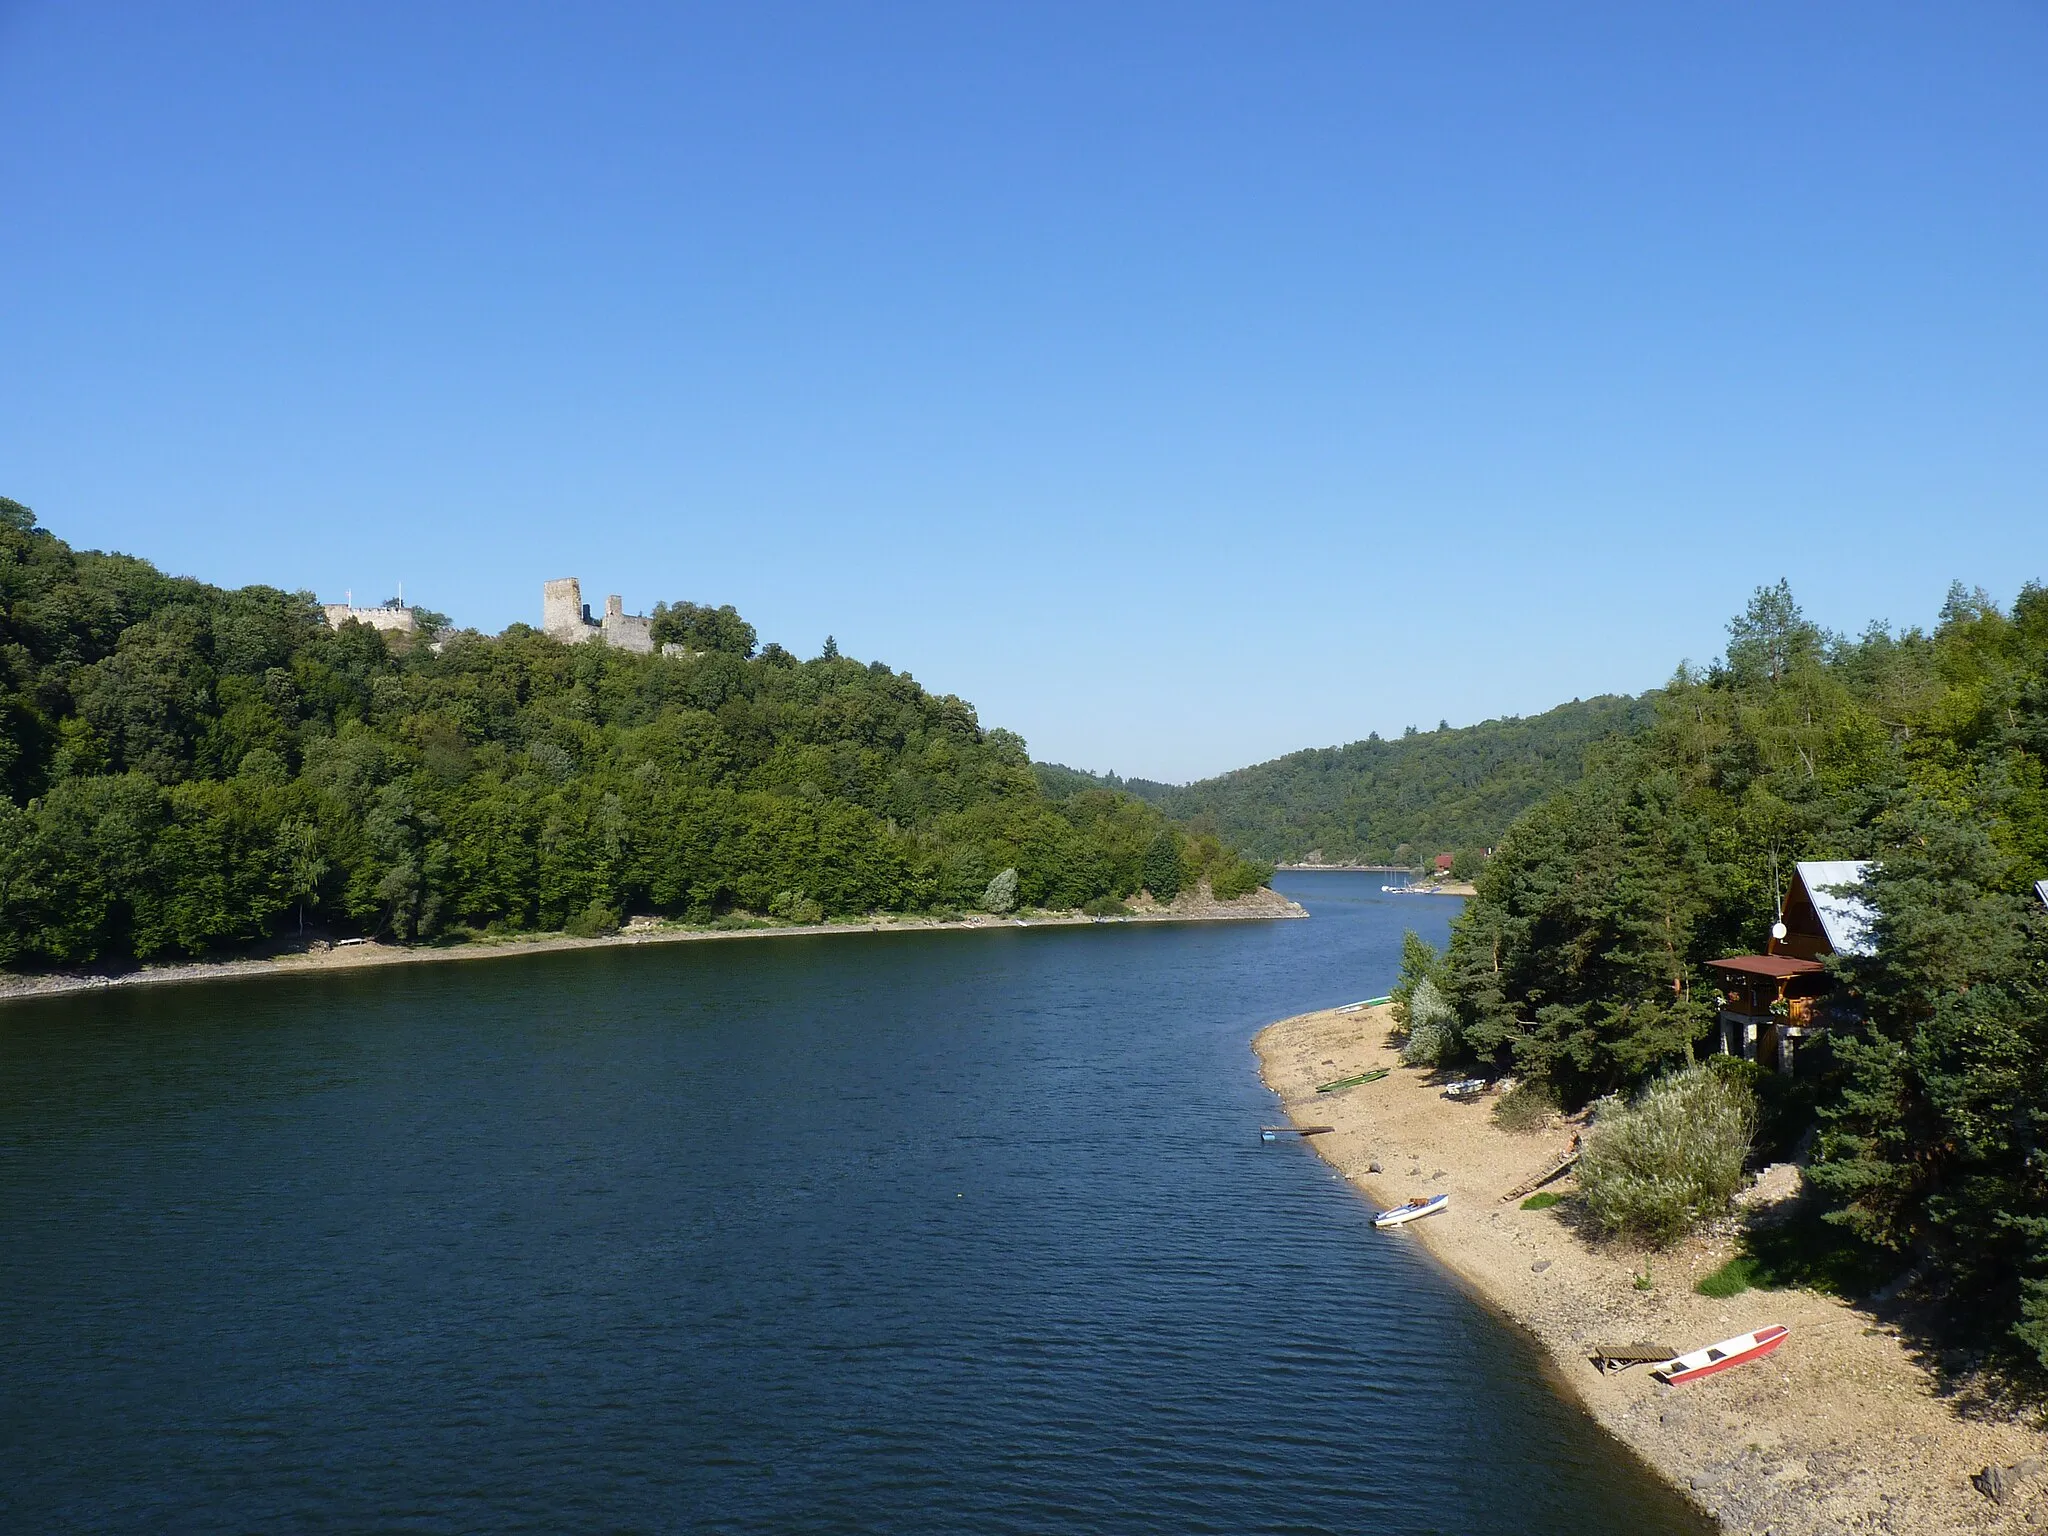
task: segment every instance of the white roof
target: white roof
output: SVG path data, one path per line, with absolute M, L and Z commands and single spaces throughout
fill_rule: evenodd
M 2048 880 L 2036 881 L 2035 888 L 2044 905 L 2048 907 Z
M 1875 948 L 1870 932 L 1878 914 L 1862 897 L 1834 888 L 1858 886 L 1871 867 L 1871 861 L 1807 861 L 1796 864 L 1797 872 L 1813 904 L 1830 945 L 1836 953 L 1868 957 Z

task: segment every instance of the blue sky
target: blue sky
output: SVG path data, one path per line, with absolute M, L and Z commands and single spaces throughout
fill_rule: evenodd
M 1969 6 L 775 5 L 0 4 L 0 485 L 73 543 L 137 551 L 180 573 L 380 600 L 396 591 L 485 629 L 537 618 L 543 578 L 577 573 L 593 599 L 727 601 L 801 655 L 825 638 L 968 698 L 1047 758 L 1176 780 L 1315 745 L 1653 686 L 1683 657 L 1708 659 L 1752 587 L 1788 575 L 1812 616 L 1837 628 L 1929 621 L 1956 577 L 2008 600 L 2048 559 L 2048 6 L 1990 1 Z

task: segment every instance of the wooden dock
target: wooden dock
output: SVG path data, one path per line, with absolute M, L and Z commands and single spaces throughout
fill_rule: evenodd
M 1536 1176 L 1516 1186 L 1501 1197 L 1503 1203 L 1517 1200 L 1558 1179 L 1573 1168 L 1581 1156 L 1581 1151 L 1576 1148 L 1559 1162 Z
M 1636 1343 L 1620 1344 L 1595 1343 L 1587 1348 L 1588 1356 L 1594 1366 L 1604 1374 L 1640 1364 L 1661 1364 L 1674 1358 L 1673 1351 L 1666 1345 L 1654 1342 L 1641 1341 Z
M 1283 1134 L 1292 1134 L 1304 1137 L 1335 1132 L 1335 1128 L 1327 1125 L 1290 1126 L 1260 1126 L 1261 1136 L 1275 1136 Z

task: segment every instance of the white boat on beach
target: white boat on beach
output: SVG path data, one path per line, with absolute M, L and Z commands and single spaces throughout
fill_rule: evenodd
M 1418 1197 L 1402 1205 L 1380 1212 L 1374 1219 L 1374 1225 L 1381 1228 L 1398 1226 L 1446 1208 L 1449 1197 L 1447 1193 L 1432 1196 Z
M 1777 1349 L 1790 1333 L 1786 1325 L 1772 1325 L 1756 1331 L 1722 1340 L 1718 1343 L 1674 1358 L 1655 1368 L 1652 1374 L 1671 1386 L 1706 1377 L 1765 1356 Z

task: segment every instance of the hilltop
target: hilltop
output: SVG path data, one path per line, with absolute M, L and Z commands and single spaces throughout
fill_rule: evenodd
M 1114 790 L 1141 798 L 1171 816 L 1268 861 L 1289 863 L 1314 855 L 1328 863 L 1415 863 L 1434 852 L 1493 847 L 1520 813 L 1581 776 L 1587 747 L 1599 740 L 1640 730 L 1654 716 L 1650 700 L 1611 695 L 1571 702 L 1539 715 L 1489 720 L 1469 727 L 1410 732 L 1397 739 L 1370 737 L 1341 747 L 1311 748 L 1185 786 L 1093 774 L 1055 764 L 1034 765 L 1046 792 L 1060 796 L 1086 788 Z
M 882 663 L 827 653 L 802 661 L 723 608 L 665 607 L 657 626 L 709 615 L 665 655 L 558 639 L 520 623 L 495 636 L 428 626 L 383 629 L 343 611 L 335 624 L 311 595 L 258 586 L 230 590 L 167 574 L 135 556 L 73 550 L 18 503 L 0 498 L 0 967 L 33 970 L 230 953 L 306 931 L 431 943 L 538 932 L 611 933 L 630 915 L 708 923 L 765 915 L 798 924 L 877 912 L 956 916 L 960 909 L 1117 911 L 1142 889 L 1163 903 L 1206 882 L 1220 898 L 1253 892 L 1268 874 L 1137 797 L 1100 787 L 1054 800 L 1039 788 L 1022 740 Z

